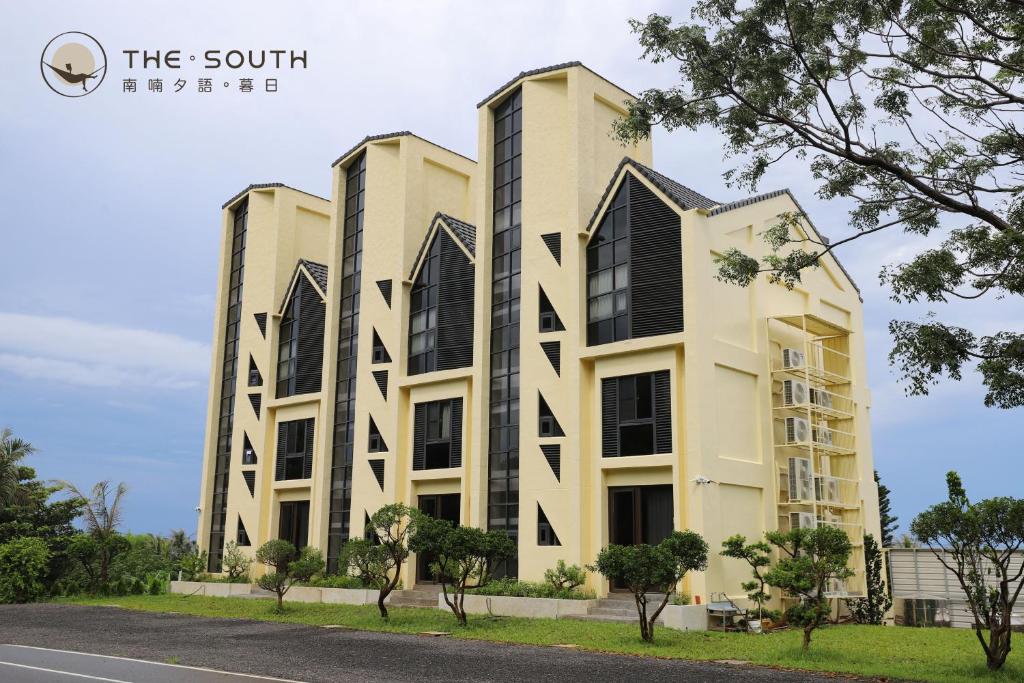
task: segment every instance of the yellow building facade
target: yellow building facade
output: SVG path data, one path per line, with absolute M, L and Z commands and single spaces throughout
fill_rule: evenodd
M 739 597 L 747 565 L 717 555 L 725 537 L 799 525 L 833 524 L 846 530 L 858 548 L 852 565 L 859 573 L 834 593 L 863 593 L 862 536 L 880 533 L 870 442 L 862 305 L 855 283 L 830 255 L 791 290 L 761 278 L 747 289 L 717 281 L 714 257 L 735 246 L 757 257 L 765 248 L 758 234 L 800 207 L 786 190 L 729 203 L 715 201 L 654 171 L 650 142 L 624 147 L 609 135 L 630 94 L 576 62 L 522 73 L 479 103 L 476 162 L 407 132 L 368 137 L 335 161 L 329 201 L 278 184 L 250 186 L 223 206 L 222 246 L 198 538 L 218 572 L 225 542 L 234 541 L 247 552 L 276 537 L 323 549 L 333 570 L 345 540 L 362 537 L 366 518 L 385 503 L 399 501 L 462 524 L 507 531 L 517 539 L 517 556 L 503 571 L 536 581 L 559 560 L 586 566 L 607 543 L 655 542 L 675 528 L 699 531 L 712 548 L 708 570 L 689 577 L 683 589 L 706 601 L 713 592 Z M 430 580 L 415 557 L 404 570 L 405 587 Z M 794 232 L 821 237 L 805 217 Z M 602 595 L 609 585 L 591 575 L 591 586 Z

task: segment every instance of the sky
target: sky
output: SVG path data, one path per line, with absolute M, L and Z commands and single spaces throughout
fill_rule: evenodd
M 39 448 L 30 462 L 42 478 L 68 479 L 83 489 L 104 478 L 129 484 L 124 526 L 135 532 L 166 533 L 173 528 L 195 529 L 209 376 L 221 204 L 250 183 L 279 181 L 321 196 L 329 195 L 331 161 L 367 135 L 405 129 L 468 156 L 476 155 L 476 102 L 521 71 L 576 59 L 631 92 L 674 84 L 674 68 L 644 62 L 627 19 L 659 12 L 686 19 L 687 3 L 605 1 L 488 3 L 468 2 L 180 2 L 172 5 L 134 2 L 11 4 L 0 24 L 0 53 L 4 67 L 0 119 L 0 422 Z M 916 513 L 944 497 L 944 473 L 957 468 L 973 498 L 1024 494 L 1020 462 L 1020 412 L 984 408 L 978 375 L 940 385 L 927 397 L 908 398 L 888 365 L 888 321 L 936 310 L 947 320 L 983 332 L 1024 327 L 1022 302 L 987 300 L 965 306 L 897 306 L 877 280 L 880 267 L 912 256 L 928 242 L 895 231 L 857 242 L 838 254 L 863 291 L 872 404 L 873 455 L 904 529 Z M 207 50 L 306 50 L 308 69 L 278 72 L 278 93 L 242 93 L 219 78 L 274 77 L 267 70 L 218 71 L 213 93 L 197 93 L 196 78 L 208 75 L 183 59 L 182 69 L 128 69 L 122 49 L 174 50 L 201 56 Z M 707 195 L 727 201 L 745 196 L 720 177 L 730 166 L 716 131 L 654 131 L 656 169 Z M 109 59 L 106 80 L 93 94 L 72 100 L 52 93 L 40 78 L 40 54 L 51 37 L 68 30 L 85 31 L 102 43 Z M 833 239 L 849 234 L 846 203 L 820 201 L 806 166 L 795 162 L 772 168 L 759 191 L 789 187 L 818 227 Z M 146 92 L 148 78 L 163 77 L 165 93 Z M 123 78 L 137 77 L 139 92 L 123 93 Z M 189 81 L 180 93 L 169 91 L 177 77 Z

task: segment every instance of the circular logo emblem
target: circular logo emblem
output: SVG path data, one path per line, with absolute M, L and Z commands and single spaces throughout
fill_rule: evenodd
M 54 37 L 44 48 L 40 61 L 40 69 L 44 80 L 53 91 L 60 95 L 68 97 L 79 97 L 92 93 L 105 78 L 107 62 L 105 52 L 100 44 L 90 35 L 75 31 L 69 31 Z

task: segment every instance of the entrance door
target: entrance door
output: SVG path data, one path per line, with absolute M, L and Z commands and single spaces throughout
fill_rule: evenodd
M 460 522 L 460 494 L 423 495 L 418 497 L 418 504 L 419 510 L 428 516 L 434 518 L 447 520 L 458 526 Z M 417 583 L 434 583 L 434 578 L 429 568 L 430 564 L 436 560 L 436 556 L 426 553 L 419 553 L 417 560 Z
M 617 487 L 609 488 L 609 543 L 620 545 L 656 544 L 668 537 L 674 528 L 672 486 L 667 485 L 651 486 Z M 612 589 L 621 589 L 625 587 L 613 584 Z
M 280 509 L 279 538 L 291 542 L 299 551 L 308 544 L 309 506 L 309 501 L 298 501 L 294 502 L 281 502 Z

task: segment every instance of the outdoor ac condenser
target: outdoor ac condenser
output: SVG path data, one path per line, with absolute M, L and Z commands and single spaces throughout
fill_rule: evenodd
M 791 512 L 789 516 L 791 529 L 812 529 L 816 527 L 816 520 L 813 512 Z
M 809 458 L 791 457 L 788 459 L 789 493 L 789 497 L 790 501 L 806 501 L 811 500 L 812 477 L 811 462 Z
M 789 406 L 801 405 L 807 403 L 809 394 L 807 384 L 796 380 L 785 380 L 783 383 L 783 401 L 784 405 Z
M 807 419 L 798 417 L 785 417 L 786 444 L 804 443 L 808 442 L 810 438 L 811 432 L 809 423 Z
M 802 368 L 805 364 L 805 354 L 800 350 L 793 348 L 784 348 L 782 351 L 783 368 L 790 369 Z

